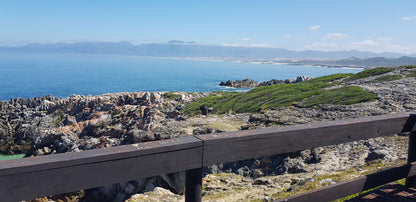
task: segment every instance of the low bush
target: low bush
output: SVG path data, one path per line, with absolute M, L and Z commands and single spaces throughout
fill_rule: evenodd
M 379 83 L 377 82 L 381 82 L 392 81 L 401 79 L 403 77 L 400 75 L 385 75 L 387 76 L 382 76 L 378 78 L 373 80 L 372 82 Z
M 347 81 L 352 81 L 354 80 L 366 78 L 372 76 L 381 75 L 392 71 L 396 69 L 397 68 L 389 67 L 377 67 L 379 68 L 368 69 L 360 72 L 356 74 L 349 77 L 350 78 L 344 79 Z

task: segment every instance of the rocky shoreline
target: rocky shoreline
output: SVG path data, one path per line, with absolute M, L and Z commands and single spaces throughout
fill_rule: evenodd
M 289 79 L 281 80 L 273 79 L 268 81 L 258 82 L 255 81 L 251 79 L 238 80 L 234 81 L 231 80 L 225 81 L 220 82 L 219 86 L 223 86 L 237 88 L 253 88 L 263 86 L 279 84 L 285 84 L 296 83 L 312 79 L 312 77 L 306 76 L 299 76 L 295 79 Z
M 351 81 L 342 81 L 334 88 L 344 86 L 359 86 L 378 95 L 377 101 L 346 105 L 333 105 L 327 104 L 316 107 L 304 107 L 298 104 L 283 108 L 243 114 L 228 113 L 220 115 L 210 114 L 210 109 L 201 109 L 200 114 L 191 116 L 184 113 L 185 105 L 207 95 L 211 93 L 159 92 L 140 92 L 108 94 L 96 96 L 85 96 L 75 95 L 61 99 L 51 96 L 25 99 L 19 98 L 0 102 L 0 152 L 8 154 L 23 153 L 27 156 L 50 155 L 56 153 L 70 152 L 165 139 L 199 134 L 250 129 L 266 127 L 299 124 L 402 112 L 416 111 L 416 77 L 405 77 L 412 72 L 408 69 L 397 69 L 385 75 L 405 75 L 401 79 L 385 82 L 372 82 L 382 75 Z M 247 196 L 251 200 L 277 198 L 272 194 L 279 190 L 285 192 L 299 189 L 315 177 L 352 169 L 368 169 L 362 165 L 376 161 L 386 165 L 405 162 L 407 144 L 406 134 L 393 136 L 305 150 L 294 154 L 279 155 L 217 165 L 204 169 L 205 179 L 204 197 L 209 201 L 229 201 L 246 200 L 241 196 Z M 164 195 L 173 201 L 182 199 L 180 195 L 184 190 L 184 173 L 176 173 L 138 180 L 82 191 L 74 201 L 123 201 L 137 193 L 148 193 L 131 197 L 131 201 L 151 200 Z M 320 184 L 324 185 L 336 181 L 333 177 L 329 177 Z M 229 193 L 220 197 L 218 193 Z

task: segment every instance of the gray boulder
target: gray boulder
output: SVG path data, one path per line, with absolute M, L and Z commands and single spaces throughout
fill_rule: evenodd
M 253 88 L 258 86 L 258 82 L 253 81 L 255 80 L 249 79 L 246 79 L 242 80 L 238 80 L 234 81 L 230 80 L 224 82 L 224 81 L 219 84 L 219 86 L 224 86 L 238 88 Z

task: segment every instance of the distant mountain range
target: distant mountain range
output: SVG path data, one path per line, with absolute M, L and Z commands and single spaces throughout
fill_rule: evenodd
M 177 40 L 173 40 L 166 43 L 158 43 L 134 45 L 128 42 L 82 42 L 69 44 L 67 43 L 45 44 L 40 44 L 36 43 L 27 45 L 20 47 L 0 47 L 0 50 L 7 51 L 45 52 L 64 53 L 102 54 L 127 55 L 163 57 L 237 57 L 260 58 L 348 58 L 352 57 L 363 58 L 381 57 L 392 58 L 398 58 L 406 55 L 402 54 L 389 52 L 377 53 L 362 51 L 351 50 L 347 51 L 314 51 L 310 50 L 302 51 L 294 51 L 282 48 L 254 47 L 231 46 L 209 45 L 199 45 L 192 41 L 187 42 Z M 416 57 L 416 54 L 407 56 Z

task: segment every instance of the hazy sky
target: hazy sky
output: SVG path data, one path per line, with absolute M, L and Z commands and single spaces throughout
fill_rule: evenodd
M 194 41 L 200 44 L 251 46 L 263 46 L 280 47 L 295 50 L 346 50 L 353 49 L 380 52 L 388 51 L 406 53 L 416 53 L 416 0 L 331 0 L 323 1 L 307 0 L 303 1 L 253 0 L 241 0 L 235 1 L 227 0 L 181 1 L 177 0 L 153 1 L 124 0 L 120 1 L 88 0 L 73 0 L 69 1 L 43 0 L 30 1 L 16 0 L 0 0 L 0 46 L 16 46 L 36 42 L 43 43 L 93 41 L 128 41 L 135 44 L 146 43 L 162 43 L 172 40 Z

